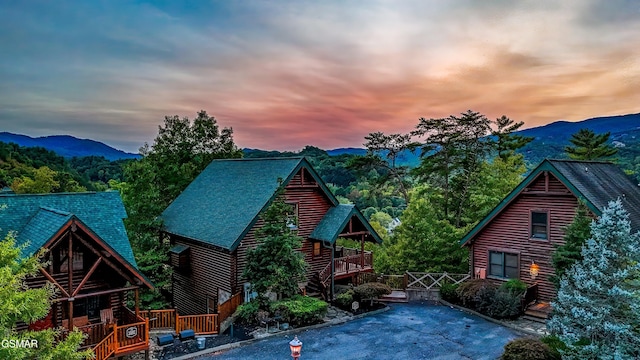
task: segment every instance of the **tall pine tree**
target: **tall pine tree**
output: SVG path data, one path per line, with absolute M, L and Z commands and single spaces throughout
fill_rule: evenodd
M 582 260 L 575 263 L 561 280 L 557 298 L 553 303 L 554 315 L 548 323 L 548 329 L 559 337 L 568 347 L 563 352 L 563 359 L 640 359 L 640 268 L 640 233 L 632 234 L 628 214 L 624 209 L 621 200 L 609 203 L 598 221 L 591 224 L 592 236 L 586 243 L 582 250 Z
M 570 158 L 578 160 L 596 160 L 609 158 L 617 153 L 617 149 L 605 143 L 609 140 L 610 133 L 609 132 L 602 134 L 596 134 L 592 130 L 586 129 L 580 129 L 577 133 L 573 134 L 570 142 L 575 146 L 569 146 L 565 147 L 565 151 L 569 156 Z

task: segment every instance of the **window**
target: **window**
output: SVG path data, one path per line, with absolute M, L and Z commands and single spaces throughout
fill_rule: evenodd
M 313 242 L 313 257 L 321 257 L 322 255 L 321 242 L 317 241 L 315 242 Z
M 541 239 L 546 240 L 548 237 L 548 213 L 540 211 L 532 211 L 531 214 L 531 226 L 530 237 L 534 239 Z
M 295 231 L 298 230 L 298 203 L 287 203 L 291 208 L 291 212 L 287 214 L 287 226 L 291 231 Z
M 490 262 L 489 271 L 489 275 L 495 277 L 512 279 L 516 279 L 519 277 L 518 254 L 507 253 L 503 252 L 491 251 L 489 252 Z

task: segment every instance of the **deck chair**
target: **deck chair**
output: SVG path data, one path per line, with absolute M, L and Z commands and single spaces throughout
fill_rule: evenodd
M 100 310 L 100 314 L 101 322 L 102 322 L 106 324 L 110 324 L 115 322 L 113 314 L 113 310 L 112 308 L 108 308 L 106 309 Z

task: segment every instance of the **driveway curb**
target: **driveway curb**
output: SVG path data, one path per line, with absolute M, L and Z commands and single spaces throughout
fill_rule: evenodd
M 451 307 L 449 308 L 454 308 L 466 313 L 468 313 L 481 318 L 488 321 L 511 329 L 525 335 L 532 336 L 536 338 L 540 338 L 544 336 L 537 332 L 524 329 L 502 321 L 487 316 L 467 308 L 452 304 L 444 300 L 440 299 L 439 302 L 443 305 Z
M 230 343 L 188 354 L 173 358 L 170 360 L 186 360 L 216 352 L 235 348 L 254 343 L 274 336 L 287 335 L 300 332 L 342 324 L 352 320 L 359 319 L 367 316 L 374 315 L 385 312 L 391 309 L 388 305 L 384 308 L 365 313 L 344 318 L 336 319 L 327 322 L 294 329 L 267 334 L 259 338 L 257 338 Z

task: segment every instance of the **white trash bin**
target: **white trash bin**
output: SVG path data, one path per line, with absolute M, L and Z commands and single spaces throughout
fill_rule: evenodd
M 205 348 L 206 340 L 204 337 L 198 337 L 197 340 L 197 348 L 201 350 Z

